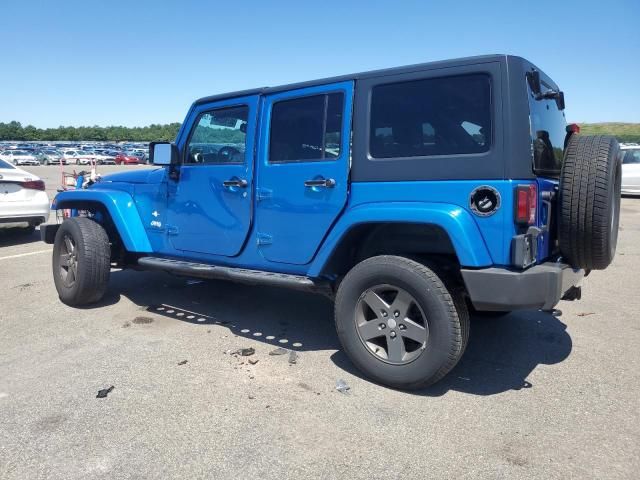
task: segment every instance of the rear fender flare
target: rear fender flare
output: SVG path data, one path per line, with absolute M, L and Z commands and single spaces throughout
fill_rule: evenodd
M 342 240 L 352 228 L 362 224 L 382 222 L 391 223 L 398 223 L 427 224 L 439 226 L 448 234 L 461 266 L 470 267 L 486 267 L 493 264 L 487 247 L 483 237 L 475 221 L 469 212 L 457 205 L 441 203 L 403 202 L 396 202 L 383 204 L 375 203 L 363 204 L 347 210 L 333 228 L 323 243 L 308 271 L 310 277 L 320 276 L 325 265 Z
M 153 252 L 149 240 L 132 197 L 127 192 L 119 191 L 74 190 L 59 193 L 55 198 L 52 204 L 52 210 L 78 208 L 82 208 L 83 204 L 89 203 L 102 205 L 109 213 L 127 251 L 132 252 Z

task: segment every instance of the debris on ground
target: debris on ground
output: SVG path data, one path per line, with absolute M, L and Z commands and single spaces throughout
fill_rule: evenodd
M 350 393 L 349 392 L 350 388 L 344 380 L 340 379 L 336 381 L 336 390 L 341 393 L 346 394 Z
M 128 321 L 126 321 L 122 326 L 122 328 L 127 328 L 131 326 L 131 323 Z
M 248 398 L 252 400 L 256 398 L 255 397 L 254 395 L 249 395 Z
M 96 394 L 96 398 L 106 398 L 107 396 L 115 387 L 113 385 L 109 387 L 108 388 L 99 390 L 97 396 Z
M 251 347 L 247 348 L 241 348 L 236 350 L 231 353 L 231 355 L 250 356 L 255 354 L 255 349 Z
M 189 362 L 187 361 L 189 360 L 184 359 L 186 360 L 183 360 L 177 363 L 178 366 L 184 365 Z
M 135 324 L 149 324 L 153 322 L 154 321 L 152 318 L 144 316 L 137 316 L 139 317 L 135 317 L 132 322 Z
M 593 315 L 596 313 L 594 312 L 582 312 L 577 314 L 578 317 L 582 317 L 586 316 Z
M 255 358 L 251 359 L 249 359 L 249 363 L 252 365 L 254 365 L 258 363 L 259 359 Z
M 290 350 L 280 347 L 279 347 L 274 350 L 273 350 L 268 354 L 274 356 L 287 354 L 289 351 Z
M 288 360 L 289 364 L 296 364 L 298 359 L 298 355 L 297 352 L 293 351 L 290 351 L 289 354 L 289 358 Z

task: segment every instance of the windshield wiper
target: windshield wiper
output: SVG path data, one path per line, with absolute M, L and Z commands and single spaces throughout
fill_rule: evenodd
M 544 92 L 536 93 L 534 97 L 536 101 L 543 100 L 550 100 L 555 99 L 557 107 L 561 111 L 565 109 L 565 102 L 564 95 L 563 91 L 557 90 L 548 90 Z

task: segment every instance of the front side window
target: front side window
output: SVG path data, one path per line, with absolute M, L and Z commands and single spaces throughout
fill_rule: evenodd
M 434 78 L 382 85 L 373 88 L 371 100 L 370 143 L 369 147 L 371 156 L 379 159 L 484 153 L 490 149 L 491 141 L 491 90 L 490 77 L 485 74 L 470 75 Z
M 269 162 L 274 163 L 314 161 L 335 159 L 340 155 L 344 93 L 332 93 L 285 100 L 274 103 L 272 111 L 269 153 Z
M 245 160 L 246 139 L 247 125 L 249 110 L 249 106 L 243 105 L 213 110 L 201 113 L 197 120 L 188 143 L 185 164 L 242 164 Z

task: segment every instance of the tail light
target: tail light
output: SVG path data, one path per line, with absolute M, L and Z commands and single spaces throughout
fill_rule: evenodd
M 577 124 L 573 123 L 568 125 L 567 124 L 566 131 L 568 133 L 572 133 L 579 134 L 580 132 L 580 126 Z
M 44 191 L 45 189 L 45 185 L 44 181 L 40 180 L 31 180 L 29 181 L 21 182 L 21 186 L 26 189 L 31 189 Z
M 520 225 L 533 225 L 536 223 L 537 205 L 537 187 L 534 183 L 526 185 L 518 185 L 516 189 L 516 197 L 515 222 Z

